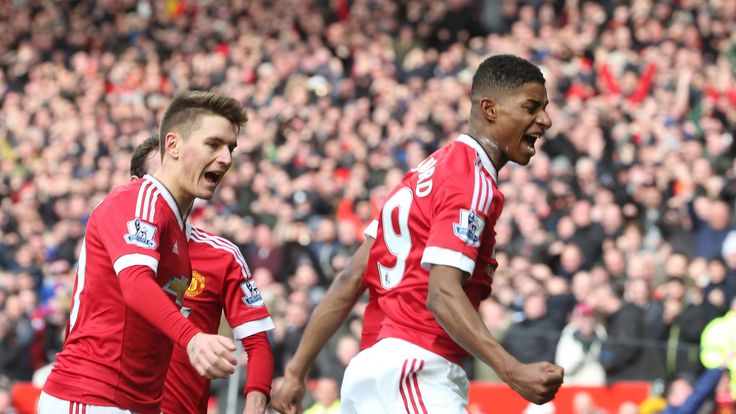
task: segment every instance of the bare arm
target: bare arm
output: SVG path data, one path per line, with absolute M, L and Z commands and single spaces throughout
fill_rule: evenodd
M 313 312 L 294 356 L 287 366 L 287 370 L 300 377 L 305 377 L 309 368 L 320 351 L 345 320 L 353 307 L 366 288 L 363 282 L 362 276 L 367 263 L 369 250 L 374 240 L 368 237 L 351 259 L 344 271 L 339 274 L 333 282 L 322 300 Z
M 295 354 L 289 362 L 285 370 L 284 380 L 282 384 L 273 396 L 272 405 L 275 409 L 285 413 L 298 413 L 301 409 L 301 400 L 304 394 L 304 380 L 318 353 L 346 319 L 349 313 L 366 288 L 363 282 L 363 275 L 368 259 L 369 252 L 374 239 L 368 237 L 350 260 L 347 266 L 335 279 L 322 300 L 314 310 L 306 327 Z
M 457 268 L 435 264 L 431 270 L 428 291 L 427 306 L 438 322 L 459 345 L 491 367 L 509 386 L 530 402 L 541 404 L 552 399 L 562 382 L 563 369 L 547 362 L 531 364 L 522 364 L 507 352 L 491 334 L 470 302 L 462 287 L 466 274 Z
M 243 413 L 246 414 L 261 414 L 265 413 L 266 405 L 268 400 L 267 395 L 259 391 L 253 391 L 248 393 L 246 397 L 246 402 Z

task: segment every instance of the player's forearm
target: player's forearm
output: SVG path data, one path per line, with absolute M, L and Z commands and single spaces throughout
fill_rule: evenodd
M 317 355 L 329 339 L 337 330 L 345 320 L 358 299 L 366 289 L 362 279 L 373 239 L 367 238 L 353 256 L 344 270 L 337 276 L 320 303 L 314 310 L 295 354 L 287 366 L 287 373 L 303 379 Z
M 267 396 L 261 392 L 250 392 L 246 398 L 246 402 L 244 410 L 244 414 L 264 414 L 267 401 Z
M 173 341 L 185 348 L 193 336 L 201 331 L 181 314 L 179 310 L 167 295 L 154 280 L 153 270 L 145 266 L 134 266 L 120 271 L 119 280 L 124 303 L 154 326 L 165 334 Z
M 431 270 L 427 303 L 428 308 L 438 322 L 452 338 L 456 342 L 467 351 L 488 365 L 506 382 L 508 375 L 508 371 L 519 363 L 513 356 L 509 354 L 491 334 L 470 302 L 462 288 L 461 280 L 463 276 L 460 270 L 450 267 L 434 265 Z
M 345 320 L 365 288 L 359 278 L 357 282 L 338 277 L 313 312 L 303 334 L 296 352 L 287 366 L 287 372 L 300 378 L 304 378 L 319 352 L 339 328 Z
M 270 344 L 265 332 L 260 332 L 242 339 L 242 343 L 248 357 L 248 362 L 246 382 L 244 392 L 246 400 L 251 393 L 261 393 L 265 395 L 270 395 L 271 389 L 271 379 L 273 374 L 274 362 L 273 355 Z

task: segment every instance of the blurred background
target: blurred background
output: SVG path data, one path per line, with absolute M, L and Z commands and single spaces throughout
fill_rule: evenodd
M 481 317 L 504 346 L 522 362 L 552 360 L 566 368 L 566 388 L 555 403 L 517 409 L 529 413 L 657 413 L 702 398 L 701 413 L 733 413 L 736 380 L 729 377 L 730 356 L 736 349 L 736 142 L 736 0 L 589 1 L 577 0 L 231 0 L 134 0 L 62 1 L 0 0 L 0 413 L 31 412 L 33 391 L 62 345 L 78 253 L 90 210 L 114 187 L 129 181 L 128 168 L 132 148 L 154 133 L 170 96 L 183 89 L 207 89 L 233 96 L 246 106 L 250 119 L 239 139 L 234 165 L 212 202 L 196 204 L 190 221 L 237 244 L 245 256 L 277 325 L 270 335 L 276 361 L 275 384 L 296 347 L 311 310 L 363 239 L 362 232 L 405 171 L 466 129 L 471 78 L 480 61 L 497 52 L 518 54 L 540 65 L 546 78 L 553 124 L 528 168 L 509 164 L 498 177 L 507 205 L 496 228 L 498 265 L 491 297 L 480 305 Z M 313 413 L 339 412 L 339 385 L 347 362 L 358 351 L 363 301 L 314 364 L 305 406 Z M 464 364 L 472 381 L 470 412 L 492 412 L 485 401 L 498 379 L 490 369 L 471 359 Z M 214 382 L 211 413 L 242 412 L 241 385 Z M 629 384 L 635 387 L 613 397 L 610 393 Z

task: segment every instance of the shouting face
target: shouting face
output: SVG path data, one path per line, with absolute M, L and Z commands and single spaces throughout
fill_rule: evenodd
M 187 192 L 198 198 L 211 199 L 219 183 L 232 164 L 232 152 L 236 146 L 236 135 L 233 126 L 226 118 L 216 115 L 203 115 L 194 125 L 187 139 L 181 140 L 179 152 L 185 161 L 181 167 L 180 182 Z
M 491 102 L 486 112 L 492 110 L 493 130 L 490 137 L 491 153 L 499 159 L 493 161 L 502 165 L 509 160 L 522 165 L 527 165 L 536 152 L 535 145 L 537 141 L 551 125 L 551 119 L 545 110 L 549 101 L 545 86 L 537 82 L 527 82 L 518 88 L 504 93 Z

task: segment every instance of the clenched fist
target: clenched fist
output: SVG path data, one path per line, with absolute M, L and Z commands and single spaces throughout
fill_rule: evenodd
M 221 378 L 225 378 L 234 372 L 237 361 L 234 355 L 235 347 L 233 341 L 228 338 L 217 335 L 198 333 L 191 339 L 187 345 L 187 353 L 190 362 L 200 375 L 208 379 Z
M 548 362 L 541 362 L 529 364 L 519 364 L 506 371 L 507 375 L 506 382 L 510 387 L 528 401 L 539 405 L 543 404 L 553 399 L 557 391 L 563 382 L 564 369 Z

